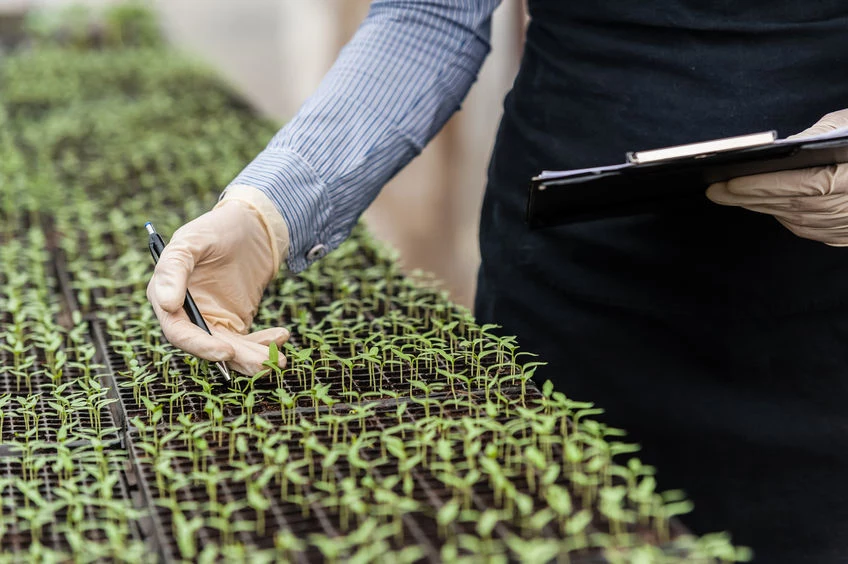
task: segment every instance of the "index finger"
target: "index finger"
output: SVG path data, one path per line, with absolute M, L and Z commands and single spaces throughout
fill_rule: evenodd
M 707 191 L 707 197 L 716 203 L 741 206 L 780 204 L 791 198 L 810 196 L 817 197 L 827 194 L 832 190 L 836 166 L 825 166 L 750 175 L 738 177 L 711 185 Z

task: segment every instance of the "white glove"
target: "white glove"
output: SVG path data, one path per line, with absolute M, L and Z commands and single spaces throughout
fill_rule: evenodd
M 773 215 L 782 224 L 798 236 L 836 246 L 848 246 L 848 164 L 835 165 L 769 173 L 742 177 L 711 185 L 706 192 L 707 198 L 719 204 L 744 207 L 749 210 Z M 839 128 L 848 127 L 848 110 L 840 110 L 826 115 L 810 128 L 788 138 L 793 139 L 824 133 Z
M 237 371 L 249 375 L 259 372 L 269 357 L 268 347 L 272 341 L 281 346 L 289 337 L 289 332 L 279 326 L 247 334 L 258 308 L 264 289 L 275 276 L 288 253 L 289 237 L 285 222 L 270 200 L 259 190 L 246 186 L 231 186 L 223 199 L 210 211 L 184 225 L 173 234 L 157 264 L 147 290 L 147 296 L 153 307 L 165 336 L 171 344 L 201 358 L 213 361 L 225 361 Z M 193 324 L 182 309 L 187 285 L 212 334 L 208 334 Z M 285 357 L 280 354 L 280 365 L 285 366 Z

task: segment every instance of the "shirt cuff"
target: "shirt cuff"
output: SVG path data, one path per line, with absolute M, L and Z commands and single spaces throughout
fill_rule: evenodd
M 222 198 L 233 188 L 240 185 L 252 187 L 260 191 L 272 202 L 288 229 L 289 241 L 288 266 L 294 272 L 300 272 L 317 260 L 323 257 L 343 240 L 344 236 L 331 234 L 329 228 L 332 208 L 327 188 L 310 165 L 295 152 L 285 149 L 266 149 L 257 156 L 227 187 Z

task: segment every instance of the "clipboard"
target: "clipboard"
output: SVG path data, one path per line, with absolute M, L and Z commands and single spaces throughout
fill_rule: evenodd
M 775 132 L 771 131 L 652 150 L 627 153 L 626 162 L 614 165 L 564 171 L 545 171 L 532 179 L 525 218 L 531 228 L 540 228 L 629 214 L 645 209 L 654 209 L 705 191 L 710 184 L 731 179 L 735 177 L 848 162 L 848 128 L 840 128 L 823 134 L 796 139 L 778 139 Z

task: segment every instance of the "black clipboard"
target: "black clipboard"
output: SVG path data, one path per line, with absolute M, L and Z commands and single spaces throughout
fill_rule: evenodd
M 769 132 L 628 154 L 626 163 L 580 170 L 544 172 L 532 179 L 526 212 L 526 221 L 534 229 L 633 213 L 641 209 L 652 209 L 704 191 L 710 184 L 741 176 L 848 162 L 848 128 L 841 128 L 825 134 L 797 139 L 776 139 L 774 132 Z

